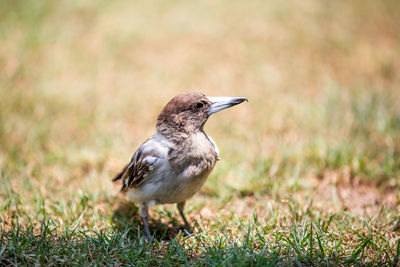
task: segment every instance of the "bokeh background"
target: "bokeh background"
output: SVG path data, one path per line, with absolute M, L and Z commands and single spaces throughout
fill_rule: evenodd
M 15 1 L 0 1 L 0 221 L 2 230 L 13 229 L 16 223 L 31 224 L 38 229 L 43 218 L 51 218 L 62 225 L 79 225 L 80 229 L 109 228 L 116 210 L 127 210 L 118 185 L 113 185 L 110 180 L 125 164 L 139 145 L 155 131 L 155 120 L 163 105 L 176 94 L 189 91 L 199 91 L 212 96 L 246 96 L 250 101 L 211 117 L 206 126 L 206 132 L 214 138 L 221 150 L 221 160 L 198 196 L 189 201 L 187 210 L 192 221 L 209 222 L 198 227 L 214 229 L 226 225 L 236 228 L 232 214 L 244 220 L 257 214 L 261 225 L 291 225 L 294 210 L 312 211 L 323 216 L 335 213 L 362 221 L 380 216 L 378 229 L 392 229 L 399 213 L 400 161 L 400 4 L 397 0 L 311 1 L 124 1 L 39 1 L 35 0 Z M 165 206 L 152 209 L 152 217 L 172 227 L 179 223 L 170 218 L 178 218 L 174 206 Z M 134 212 L 125 212 L 125 217 L 135 217 Z

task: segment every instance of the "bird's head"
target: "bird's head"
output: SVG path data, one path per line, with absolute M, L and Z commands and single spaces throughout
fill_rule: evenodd
M 242 97 L 210 97 L 198 92 L 192 92 L 180 94 L 171 99 L 167 105 L 162 110 L 157 121 L 157 130 L 165 135 L 172 131 L 184 134 L 189 134 L 201 131 L 209 116 L 217 112 L 241 103 L 248 100 Z

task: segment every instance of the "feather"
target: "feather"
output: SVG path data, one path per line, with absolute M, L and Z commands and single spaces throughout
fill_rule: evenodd
M 133 155 L 130 162 L 112 181 L 122 180 L 122 186 L 121 191 L 125 192 L 132 188 L 136 188 L 146 180 L 151 177 L 154 172 L 159 164 L 160 160 L 161 159 L 165 158 L 166 146 L 165 138 L 159 135 L 160 134 L 155 134 L 143 143 Z

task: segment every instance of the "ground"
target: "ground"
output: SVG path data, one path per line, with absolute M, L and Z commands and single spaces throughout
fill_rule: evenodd
M 87 265 L 232 265 L 236 266 L 315 265 L 398 265 L 400 253 L 400 89 L 400 38 L 399 1 L 314 1 L 133 1 L 25 1 L 5 0 L 0 3 L 0 229 L 0 263 L 7 265 Z M 126 164 L 138 146 L 154 132 L 157 115 L 165 103 L 176 94 L 188 91 L 200 91 L 212 96 L 245 96 L 250 101 L 217 114 L 208 121 L 205 130 L 217 143 L 221 151 L 220 160 L 200 193 L 186 203 L 187 216 L 194 226 L 194 235 L 188 236 L 181 231 L 182 222 L 174 205 L 156 206 L 150 210 L 150 227 L 154 234 L 154 243 L 148 244 L 142 238 L 142 226 L 135 207 L 119 191 L 120 186 L 111 182 L 112 177 Z

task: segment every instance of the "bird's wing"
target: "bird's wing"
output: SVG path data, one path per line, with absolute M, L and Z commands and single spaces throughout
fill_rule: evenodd
M 121 191 L 125 192 L 131 188 L 135 188 L 145 181 L 147 178 L 151 177 L 153 173 L 159 164 L 162 159 L 164 159 L 168 150 L 165 146 L 165 144 L 156 137 L 158 136 L 153 136 L 140 146 L 133 156 L 129 164 L 123 169 L 121 173 L 116 176 L 113 180 L 114 181 L 121 179 L 122 181 L 122 187 Z

